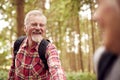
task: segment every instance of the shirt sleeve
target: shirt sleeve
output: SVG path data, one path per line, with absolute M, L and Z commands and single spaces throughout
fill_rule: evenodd
M 47 61 L 49 69 L 50 74 L 51 76 L 51 80 L 66 80 L 66 78 L 63 70 L 61 64 L 58 53 L 56 47 L 52 44 L 50 43 L 47 48 L 47 54 L 48 56 Z
M 11 68 L 10 69 L 8 77 L 8 80 L 14 80 L 15 67 L 15 63 L 14 58 L 15 60 L 14 56 L 15 55 L 13 55 Z

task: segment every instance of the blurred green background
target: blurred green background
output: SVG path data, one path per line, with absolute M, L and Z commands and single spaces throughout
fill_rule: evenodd
M 42 11 L 46 16 L 48 20 L 47 27 L 47 31 L 46 38 L 47 38 L 57 46 L 58 52 L 60 54 L 60 58 L 62 62 L 62 65 L 66 73 L 67 79 L 68 80 L 96 80 L 96 77 L 94 73 L 93 62 L 93 58 L 94 52 L 99 46 L 101 42 L 100 41 L 101 37 L 100 36 L 100 32 L 96 24 L 92 19 L 92 15 L 93 15 L 95 10 L 97 7 L 96 0 L 0 0 L 0 80 L 6 80 L 8 75 L 8 71 L 9 71 L 12 59 L 12 54 L 13 44 L 17 37 L 18 37 L 25 34 L 23 30 L 24 26 L 23 22 L 24 20 L 25 14 L 29 11 L 34 9 L 38 9 Z

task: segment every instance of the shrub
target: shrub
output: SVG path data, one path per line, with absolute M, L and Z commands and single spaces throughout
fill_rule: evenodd
M 86 72 L 82 73 L 83 72 L 67 72 L 66 74 L 67 80 L 96 80 L 96 78 L 95 74 L 90 73 Z M 8 75 L 8 71 L 6 70 L 0 70 L 0 80 L 7 80 Z
M 68 80 L 96 80 L 96 78 L 95 74 L 90 73 L 86 72 L 85 73 L 77 72 L 78 73 L 72 72 L 68 72 L 70 73 L 66 73 L 67 79 Z
M 4 70 L 0 70 L 0 80 L 7 80 L 8 75 L 8 71 Z

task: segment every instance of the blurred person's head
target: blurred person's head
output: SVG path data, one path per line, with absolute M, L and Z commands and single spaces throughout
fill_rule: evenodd
M 95 12 L 93 17 L 94 19 L 98 24 L 98 25 L 102 31 L 103 33 L 102 32 L 103 43 L 109 51 L 110 50 L 111 50 L 118 53 L 119 51 L 120 53 L 120 0 L 98 0 L 98 7 L 96 11 Z
M 33 42 L 40 42 L 45 34 L 46 30 L 46 26 L 47 20 L 43 13 L 41 11 L 37 10 L 33 10 L 29 12 L 28 12 L 25 17 L 24 22 L 24 26 L 25 24 L 24 30 L 29 40 Z

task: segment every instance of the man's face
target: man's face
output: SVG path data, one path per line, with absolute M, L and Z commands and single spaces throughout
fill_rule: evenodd
M 46 20 L 45 22 L 46 19 L 42 16 L 36 15 L 38 16 L 30 16 L 28 25 L 25 26 L 25 31 L 29 39 L 30 39 L 35 42 L 38 42 L 42 40 L 42 39 L 45 34 L 46 30 Z
M 111 39 L 111 42 L 113 37 L 115 40 L 116 37 L 120 37 L 120 8 L 117 2 L 117 0 L 99 0 L 98 3 L 98 7 L 95 13 L 94 14 L 94 20 L 97 20 L 95 21 L 99 24 L 98 25 L 103 32 L 103 40 L 106 44 L 106 42 L 110 42 Z

